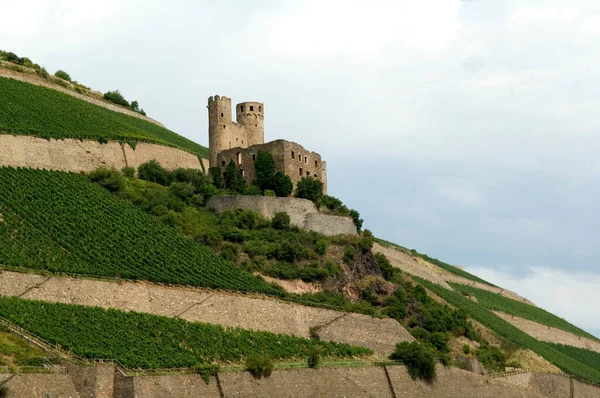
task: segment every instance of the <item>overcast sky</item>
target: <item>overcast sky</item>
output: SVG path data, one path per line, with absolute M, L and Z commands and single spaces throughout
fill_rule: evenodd
M 51 73 L 64 68 L 74 79 L 102 92 L 116 88 L 169 128 L 207 146 L 207 97 L 216 94 L 232 97 L 233 102 L 254 101 L 265 102 L 265 139 L 290 139 L 320 153 L 328 163 L 329 192 L 360 212 L 375 235 L 463 267 L 501 286 L 515 290 L 545 308 L 600 336 L 600 209 L 600 114 L 600 4 L 597 0 L 543 1 L 487 0 L 295 1 L 52 1 L 0 0 L 0 46 L 47 67 Z

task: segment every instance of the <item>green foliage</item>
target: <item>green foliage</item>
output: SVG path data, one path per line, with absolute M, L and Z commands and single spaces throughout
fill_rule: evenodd
M 102 188 L 89 182 L 85 176 L 67 173 L 27 169 L 0 168 L 0 206 L 4 221 L 0 225 L 0 263 L 11 266 L 90 275 L 119 277 L 174 284 L 183 284 L 244 291 L 255 291 L 277 295 L 281 293 L 260 279 L 240 270 L 233 264 L 223 260 L 208 249 L 179 234 L 175 230 L 138 210 L 117 197 L 112 196 Z
M 55 72 L 54 76 L 61 79 L 66 81 L 71 82 L 72 80 L 69 74 L 66 72 L 62 70 L 59 70 Z
M 388 247 L 393 247 L 409 255 L 419 257 L 449 272 L 462 277 L 478 282 L 484 283 L 491 286 L 496 286 L 455 266 L 445 263 L 434 258 L 428 256 L 428 255 L 419 253 L 415 250 L 410 250 L 397 244 L 381 239 L 377 238 L 376 241 L 383 246 Z
M 318 368 L 322 360 L 321 355 L 322 357 L 323 348 L 320 346 L 313 346 L 309 351 L 307 364 L 309 368 Z
M 115 91 L 109 91 L 105 93 L 103 97 L 104 99 L 119 105 L 130 107 L 129 103 L 118 90 L 113 90 Z
M 131 167 L 123 167 L 121 170 L 122 174 L 126 177 L 129 178 L 133 178 L 135 175 L 135 168 Z
M 323 195 L 317 203 L 318 207 L 325 207 L 329 210 L 335 215 L 346 216 L 351 217 L 358 231 L 360 232 L 362 228 L 363 222 L 358 211 L 349 209 L 343 204 L 341 200 L 333 196 Z
M 300 279 L 306 282 L 311 282 L 322 281 L 328 278 L 340 276 L 342 272 L 338 265 L 332 262 L 326 262 L 324 266 L 322 266 L 317 262 L 310 262 L 309 264 L 301 265 L 289 262 L 277 262 L 262 267 L 262 272 L 266 275 L 281 279 Z
M 127 140 L 142 141 L 178 147 L 208 157 L 207 149 L 175 133 L 157 125 L 138 118 L 109 110 L 78 99 L 66 94 L 50 89 L 7 78 L 0 78 L 0 102 L 2 106 L 0 110 L 0 133 L 41 136 L 57 139 L 65 138 L 86 139 L 96 140 L 100 137 L 106 137 L 111 140 Z
M 125 181 L 122 175 L 117 171 L 113 169 L 108 169 L 104 167 L 100 167 L 90 173 L 89 176 L 90 181 L 94 182 L 102 186 L 111 192 L 119 192 L 123 190 L 125 186 Z
M 275 191 L 267 189 L 267 190 L 264 191 L 264 196 L 271 197 L 275 197 L 277 196 Z
M 302 198 L 310 200 L 317 204 L 323 196 L 323 183 L 319 180 L 315 178 L 311 177 L 304 177 L 297 183 L 295 196 L 298 198 Z
M 323 347 L 325 356 L 337 358 L 360 356 L 370 353 L 369 349 L 328 342 L 320 342 L 286 335 L 222 327 L 218 325 L 188 322 L 182 319 L 109 309 L 52 303 L 4 297 L 0 297 L 0 315 L 53 344 L 60 344 L 62 348 L 86 358 L 116 358 L 125 366 L 131 368 L 165 368 L 194 367 L 199 364 L 210 364 L 216 361 L 238 362 L 250 356 L 269 354 L 274 359 L 307 358 L 311 348 L 318 345 Z
M 254 355 L 247 358 L 245 362 L 245 369 L 251 373 L 254 378 L 259 379 L 263 377 L 269 377 L 272 373 L 274 366 L 273 362 L 270 356 L 266 355 Z
M 290 216 L 285 212 L 279 212 L 275 213 L 271 221 L 273 228 L 280 230 L 284 230 L 289 229 L 290 225 Z
M 396 360 L 402 361 L 407 367 L 409 373 L 413 379 L 421 379 L 427 382 L 432 382 L 436 379 L 435 362 L 435 357 L 432 351 L 425 346 L 416 342 L 401 342 L 396 345 L 395 351 L 391 354 L 390 358 Z
M 356 210 L 352 209 L 354 210 L 350 210 L 349 214 L 353 221 L 358 231 L 360 232 L 362 228 L 363 223 L 363 219 L 360 218 L 360 213 Z
M 6 55 L 6 60 L 13 63 L 20 63 L 21 58 L 16 55 L 16 54 L 12 52 L 8 52 Z
M 138 112 L 140 111 L 139 106 L 139 105 L 138 101 L 132 101 L 130 105 L 131 109 L 137 112 Z
M 381 253 L 375 253 L 375 261 L 382 273 L 383 278 L 390 281 L 394 278 L 395 270 L 385 255 Z
M 215 364 L 202 364 L 200 365 L 195 365 L 194 369 L 198 375 L 199 374 L 202 377 L 206 384 L 209 384 L 210 378 L 212 376 L 216 376 L 217 374 L 220 370 L 220 366 Z
M 495 371 L 504 371 L 506 364 L 506 359 L 503 353 L 498 347 L 487 344 L 483 344 L 476 350 L 475 355 L 483 365 L 487 369 Z
M 248 185 L 245 189 L 243 193 L 245 195 L 255 196 L 259 196 L 262 195 L 262 191 L 261 190 L 258 186 L 254 185 Z
M 270 153 L 263 151 L 258 151 L 256 155 L 256 159 L 254 165 L 256 175 L 256 179 L 255 184 L 262 190 L 269 189 L 273 189 L 273 179 L 275 172 L 275 166 L 273 157 Z
M 242 175 L 241 171 L 235 164 L 232 159 L 227 166 L 224 173 L 224 187 L 229 190 L 239 193 L 243 193 L 246 187 L 246 182 Z
M 272 182 L 272 186 L 273 190 L 278 197 L 286 197 L 290 196 L 293 190 L 293 184 L 290 177 L 278 170 L 273 177 Z
M 209 175 L 211 176 L 212 180 L 213 183 L 216 188 L 223 188 L 223 182 L 221 170 L 218 166 L 214 166 L 216 167 L 211 167 L 209 170 Z
M 557 328 L 596 341 L 600 340 L 594 336 L 558 317 L 540 308 L 508 298 L 499 294 L 465 285 L 454 283 L 449 283 L 455 290 L 462 293 L 463 292 L 476 297 L 479 304 L 492 310 L 499 311 L 534 321 L 541 324 Z
M 9 390 L 8 389 L 5 385 L 1 385 L 3 386 L 0 386 L 0 398 L 4 398 L 8 397 Z
M 494 314 L 483 306 L 476 303 L 456 292 L 444 288 L 438 285 L 415 276 L 414 279 L 454 306 L 464 311 L 475 320 L 481 323 L 509 341 L 521 347 L 532 350 L 560 368 L 563 372 L 573 375 L 579 376 L 598 383 L 600 382 L 600 371 L 574 359 L 556 349 L 550 344 L 535 339 Z
M 574 359 L 595 369 L 600 369 L 600 353 L 581 348 L 566 345 L 558 344 L 549 344 L 555 349 L 568 356 Z
M 346 262 L 348 264 L 353 264 L 355 259 L 355 249 L 352 245 L 345 247 L 343 258 L 344 262 Z
M 463 347 L 463 353 L 468 354 L 466 355 L 470 354 L 471 350 L 471 348 L 469 344 L 464 344 Z
M 316 243 L 315 248 L 315 252 L 323 257 L 326 253 L 328 245 L 327 240 L 323 239 L 319 239 Z
M 138 178 L 143 180 L 157 183 L 164 186 L 168 186 L 170 182 L 170 177 L 169 172 L 165 169 L 155 160 L 151 160 L 143 164 L 138 167 Z

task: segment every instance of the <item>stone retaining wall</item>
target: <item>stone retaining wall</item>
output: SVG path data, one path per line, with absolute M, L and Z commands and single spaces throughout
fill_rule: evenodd
M 568 345 L 598 352 L 600 353 L 600 343 L 584 337 L 552 327 L 541 324 L 533 321 L 497 311 L 493 311 L 496 315 L 510 323 L 514 326 L 538 340 L 559 344 Z
M 357 231 L 352 219 L 348 217 L 337 216 L 321 214 L 313 202 L 306 199 L 292 198 L 285 198 L 258 196 L 249 196 L 240 195 L 236 196 L 215 196 L 210 198 L 206 206 L 218 212 L 240 208 L 248 209 L 257 212 L 270 219 L 278 212 L 286 212 L 290 217 L 290 224 L 298 227 L 320 233 L 327 236 L 338 235 L 356 235 Z
M 37 275 L 2 271 L 0 275 L 0 295 L 13 296 L 44 301 L 119 309 L 180 318 L 193 322 L 201 322 L 218 324 L 226 326 L 288 334 L 306 338 L 310 337 L 310 327 L 323 327 L 323 339 L 364 346 L 373 350 L 380 355 L 387 356 L 392 352 L 397 342 L 413 340 L 412 336 L 397 322 L 391 319 L 380 319 L 360 314 L 351 314 L 327 309 L 305 306 L 270 298 L 189 288 L 167 287 L 141 282 L 114 282 L 63 277 L 41 277 Z
M 121 144 L 115 141 L 110 141 L 105 144 L 90 140 L 65 139 L 61 140 L 47 140 L 40 137 L 0 134 L 0 166 L 25 167 L 73 172 L 88 172 L 102 166 L 119 170 L 127 166 L 136 168 L 150 160 L 156 160 L 166 169 L 185 168 L 203 169 L 200 161 L 196 155 L 177 148 L 147 143 L 137 143 L 135 150 L 127 144 Z M 207 159 L 202 161 L 207 165 Z

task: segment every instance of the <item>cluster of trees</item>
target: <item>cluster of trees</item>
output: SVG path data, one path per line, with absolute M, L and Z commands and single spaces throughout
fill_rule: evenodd
M 120 92 L 119 90 L 114 90 L 112 91 L 107 91 L 103 97 L 104 99 L 119 105 L 127 107 L 136 112 L 146 116 L 146 112 L 142 109 L 140 109 L 138 101 L 132 101 L 130 104 Z

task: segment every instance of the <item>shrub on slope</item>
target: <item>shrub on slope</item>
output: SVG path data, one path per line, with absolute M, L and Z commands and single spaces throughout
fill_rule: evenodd
M 117 359 L 127 368 L 170 368 L 191 367 L 201 363 L 239 361 L 251 355 L 267 354 L 276 359 L 307 358 L 312 347 L 318 345 L 323 347 L 324 355 L 334 358 L 352 357 L 370 354 L 371 350 L 339 343 L 314 341 L 286 335 L 229 328 L 216 325 L 189 322 L 179 319 L 118 310 L 34 301 L 0 296 L 0 315 L 50 343 L 60 344 L 62 348 L 89 359 L 100 358 Z
M 141 119 L 109 110 L 54 90 L 7 78 L 0 78 L 0 133 L 31 135 L 55 139 L 68 138 L 102 140 L 143 141 L 179 147 L 207 158 L 208 149 L 165 128 Z
M 0 211 L 3 220 L 0 224 L 0 264 L 12 266 L 91 275 L 120 277 L 176 284 L 184 284 L 243 291 L 253 291 L 278 295 L 280 291 L 211 252 L 204 246 L 197 244 L 100 187 L 90 182 L 83 175 L 27 169 L 0 168 Z

